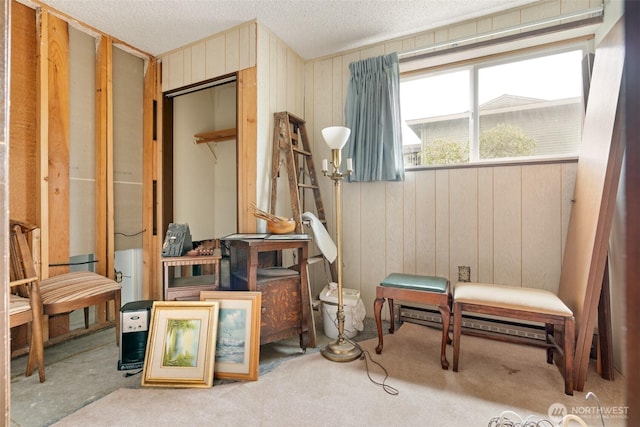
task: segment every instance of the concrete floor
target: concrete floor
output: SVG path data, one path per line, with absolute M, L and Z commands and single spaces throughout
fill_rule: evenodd
M 121 371 L 117 370 L 117 363 L 120 358 L 114 329 L 110 328 L 45 349 L 45 364 L 46 382 L 39 384 L 37 372 L 25 378 L 26 356 L 14 359 L 11 364 L 11 427 L 35 427 L 48 426 L 64 417 L 120 388 L 140 388 L 141 370 Z M 280 361 L 303 354 L 297 336 L 285 340 L 264 345 L 260 349 L 261 374 L 265 365 L 276 366 Z M 317 347 L 308 351 L 317 351 L 333 340 L 324 335 L 321 315 L 319 311 L 314 311 L 314 315 L 317 333 Z M 365 330 L 357 335 L 356 340 L 366 339 L 377 335 L 373 319 L 365 319 Z

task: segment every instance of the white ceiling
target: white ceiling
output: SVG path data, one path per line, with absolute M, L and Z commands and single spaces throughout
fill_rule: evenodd
M 536 0 L 39 0 L 47 5 L 145 52 L 156 56 L 254 19 L 274 33 L 305 60 L 324 56 L 401 36 L 432 29 L 531 3 Z

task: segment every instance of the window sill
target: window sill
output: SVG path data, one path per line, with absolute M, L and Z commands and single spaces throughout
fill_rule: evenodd
M 514 159 L 496 160 L 496 159 L 484 161 L 466 163 L 462 164 L 436 165 L 429 165 L 405 166 L 405 172 L 410 172 L 426 170 L 458 169 L 473 168 L 496 167 L 534 165 L 548 164 L 569 163 L 577 163 L 579 157 L 575 155 L 570 156 L 558 156 L 540 157 L 524 159 Z

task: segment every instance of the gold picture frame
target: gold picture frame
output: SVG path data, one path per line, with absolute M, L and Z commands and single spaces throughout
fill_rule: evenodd
M 219 303 L 212 301 L 154 301 L 150 321 L 150 331 L 147 342 L 141 386 L 185 388 L 190 387 L 209 388 L 213 386 L 213 376 Z
M 246 380 L 253 381 L 258 380 L 259 372 L 260 332 L 261 316 L 261 292 L 237 291 L 200 291 L 200 301 L 214 301 L 219 303 L 219 318 L 216 345 L 216 351 L 214 367 L 214 377 L 220 379 Z

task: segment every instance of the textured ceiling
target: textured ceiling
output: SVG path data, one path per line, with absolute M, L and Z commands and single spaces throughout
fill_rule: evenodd
M 254 19 L 261 23 L 305 59 L 320 57 L 405 35 L 439 27 L 530 3 L 535 0 L 39 0 L 43 3 L 101 31 L 125 42 L 136 48 L 156 56 Z

